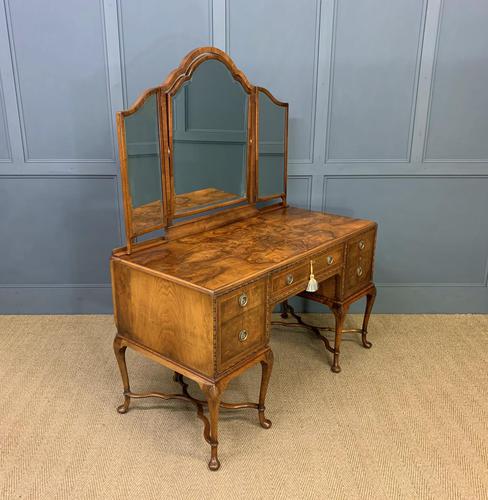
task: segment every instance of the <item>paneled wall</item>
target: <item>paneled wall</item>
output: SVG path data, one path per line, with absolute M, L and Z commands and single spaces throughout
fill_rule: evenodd
M 144 88 L 160 83 L 190 49 L 211 44 L 227 51 L 252 82 L 268 87 L 279 99 L 290 102 L 289 173 L 290 203 L 304 207 L 378 220 L 379 224 L 376 271 L 379 290 L 376 312 L 488 312 L 487 264 L 488 246 L 488 3 L 477 0 L 299 0 L 187 0 L 179 2 L 114 0 L 3 0 L 0 22 L 0 313 L 111 312 L 108 260 L 112 248 L 123 243 L 114 113 L 130 104 Z

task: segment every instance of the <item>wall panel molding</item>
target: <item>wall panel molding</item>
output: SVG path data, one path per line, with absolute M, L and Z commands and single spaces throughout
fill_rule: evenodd
M 213 24 L 212 28 L 213 32 L 213 45 L 218 48 L 225 51 L 226 45 L 226 0 L 213 0 L 212 5 L 212 20 Z
M 418 263 L 418 268 L 423 276 L 436 275 L 437 280 L 415 281 L 402 280 L 391 282 L 381 280 L 382 272 L 376 273 L 378 285 L 386 287 L 486 287 L 488 274 L 488 225 L 485 218 L 480 214 L 488 213 L 488 175 L 472 176 L 405 176 L 337 176 L 324 178 L 324 189 L 322 210 L 358 217 L 370 218 L 379 222 L 377 254 L 380 270 L 384 263 L 391 260 L 387 265 L 392 272 L 397 253 L 405 253 L 404 259 L 397 264 L 409 269 L 414 262 Z M 350 194 L 358 191 L 353 184 L 347 189 L 344 184 L 341 191 L 345 199 L 338 202 L 336 184 L 334 193 L 336 205 L 330 204 L 328 191 L 335 181 L 346 181 L 346 184 L 364 180 L 361 190 L 372 197 L 368 214 L 364 200 L 358 199 L 360 209 L 354 209 Z M 397 200 L 395 189 L 407 193 L 412 192 L 412 186 L 405 183 L 407 179 L 411 183 L 417 181 L 414 191 L 418 194 L 415 200 L 415 210 L 410 214 L 407 206 L 403 206 L 401 200 L 397 204 L 401 210 L 393 203 L 389 204 L 384 215 L 378 209 L 378 192 L 383 192 L 385 201 Z M 453 198 L 455 191 L 468 194 L 461 207 L 450 206 L 448 200 Z M 446 255 L 452 253 L 454 249 L 461 255 L 470 255 L 469 259 L 462 258 L 453 269 L 452 263 L 456 258 L 448 261 Z M 425 184 L 426 180 L 432 186 L 432 182 L 451 181 L 427 195 Z M 405 234 L 390 234 L 397 225 L 413 237 L 403 246 L 399 244 L 405 239 Z M 391 181 L 382 187 L 371 185 L 371 181 Z M 397 214 L 397 222 L 393 225 L 390 213 Z M 435 264 L 429 260 L 429 256 L 435 256 Z M 449 276 L 455 277 L 457 281 L 449 281 Z M 445 271 L 439 272 L 431 272 L 437 268 Z M 343 202 L 350 212 L 341 207 Z M 424 207 L 418 218 L 419 207 Z M 389 257 L 384 259 L 385 251 Z M 486 186 L 480 185 L 481 180 Z
M 0 11 L 0 73 L 2 81 L 2 89 L 4 100 L 4 117 L 7 124 L 9 140 L 11 163 L 0 163 L 0 173 L 6 171 L 10 172 L 24 162 L 22 151 L 22 140 L 19 120 L 13 71 L 7 25 L 6 10 L 4 3 L 2 1 Z
M 430 158 L 426 155 L 429 143 L 432 124 L 432 105 L 434 98 L 434 91 L 437 81 L 438 73 L 439 53 L 445 20 L 446 0 L 438 0 L 439 4 L 438 12 L 437 27 L 435 35 L 435 44 L 432 65 L 432 72 L 429 84 L 428 102 L 424 141 L 422 151 L 422 161 L 425 163 L 435 163 L 439 164 L 453 163 L 457 165 L 468 164 L 488 164 L 488 158 Z M 459 8 L 465 9 L 465 5 L 459 4 Z M 485 24 L 486 20 L 482 22 Z
M 314 10 L 315 14 L 314 37 L 312 63 L 313 71 L 311 82 L 312 86 L 311 91 L 312 100 L 311 101 L 311 110 L 309 120 L 309 135 L 308 154 L 306 158 L 297 158 L 288 160 L 289 165 L 310 165 L 314 163 L 315 151 L 315 141 L 316 113 L 318 88 L 319 68 L 320 24 L 322 5 L 323 0 L 315 0 Z M 232 0 L 225 0 L 225 51 L 232 56 L 231 35 L 231 6 Z M 275 95 L 279 98 L 286 100 L 285 96 Z M 268 89 L 274 94 L 273 88 Z M 293 118 L 292 111 L 290 111 L 291 118 Z M 251 81 L 253 83 L 260 83 Z
M 297 206 L 311 210 L 312 201 L 312 176 L 306 175 L 294 175 L 288 177 L 287 194 L 288 202 Z M 298 185 L 301 189 L 296 189 Z M 299 185 L 302 184 L 303 188 Z
M 109 284 L 108 262 L 112 249 L 121 242 L 122 232 L 118 217 L 119 210 L 117 178 L 113 176 L 53 176 L 15 175 L 2 177 L 0 181 L 0 209 L 5 215 L 0 221 L 0 234 L 8 235 L 14 245 L 3 245 L 0 263 L 0 274 L 2 286 L 10 288 L 41 286 L 42 287 L 79 285 L 92 287 Z M 26 199 L 30 200 L 29 204 L 24 203 Z M 16 227 L 21 230 L 12 232 Z
M 435 34 L 435 40 L 431 71 L 428 89 L 428 99 L 426 115 L 426 121 L 423 142 L 421 161 L 427 163 L 430 161 L 426 158 L 426 150 L 428 142 L 430 126 L 431 110 L 433 92 L 439 48 L 439 40 L 444 9 L 444 0 L 439 0 L 439 4 L 437 22 Z
M 107 117 L 110 124 L 111 151 L 112 153 L 110 158 L 33 158 L 29 152 L 29 146 L 25 115 L 25 111 L 19 73 L 19 66 L 15 44 L 14 25 L 11 10 L 10 0 L 4 0 L 11 61 L 15 88 L 22 142 L 23 161 L 26 163 L 87 163 L 113 163 L 115 160 L 115 145 L 113 140 L 114 134 L 110 117 L 111 112 L 110 105 L 111 99 L 110 92 L 107 55 L 106 48 L 106 39 L 103 0 L 98 0 L 98 4 L 100 19 L 99 19 L 102 38 L 102 46 L 104 58 L 104 71 L 106 95 Z
M 410 163 L 414 133 L 416 106 L 419 84 L 419 79 L 425 23 L 427 4 L 427 0 L 423 0 L 419 19 L 416 48 L 412 92 L 409 109 L 409 124 L 408 133 L 406 139 L 406 149 L 404 157 L 392 158 L 330 158 L 330 145 L 332 122 L 332 113 L 334 93 L 337 41 L 337 36 L 339 0 L 332 0 L 332 21 L 330 47 L 329 67 L 328 70 L 329 76 L 327 102 L 327 117 L 325 135 L 325 145 L 324 162 L 327 166 L 330 164 L 372 164 L 384 163 L 393 164 Z
M 0 121 L 0 126 L 3 127 L 5 138 L 6 153 L 7 153 L 5 157 L 0 157 L 0 163 L 12 163 L 12 151 L 8 124 L 6 114 L 5 99 L 3 87 L 2 76 L 0 72 L 0 114 L 2 119 Z
M 322 194 L 320 209 L 323 212 L 327 212 L 327 197 L 328 181 L 329 177 L 324 175 L 323 179 Z
M 289 165 L 288 171 L 289 175 L 298 175 L 303 173 L 313 175 L 326 175 L 330 177 L 339 176 L 398 176 L 399 178 L 416 177 L 430 177 L 434 176 L 443 177 L 451 177 L 484 176 L 487 172 L 486 164 L 480 163 L 469 163 L 465 164 L 452 162 L 450 163 L 433 163 L 423 164 L 415 163 L 403 164 L 393 163 L 349 164 L 350 163 L 327 164 L 327 169 L 322 165 L 312 164 L 305 169 L 295 165 Z
M 124 17 L 122 4 L 124 0 L 115 0 L 117 8 L 119 45 L 120 57 L 120 62 L 122 78 L 122 84 L 123 104 L 124 108 L 128 108 L 132 103 L 135 98 L 129 100 L 128 93 L 127 63 L 126 54 L 126 44 L 124 32 L 123 21 Z M 214 45 L 214 32 L 216 28 L 220 37 L 222 29 L 214 25 L 214 1 L 210 0 L 206 0 L 207 10 L 207 21 L 208 43 L 209 47 Z M 162 83 L 167 75 L 173 68 L 169 68 L 166 73 L 162 69 L 160 81 L 154 84 Z M 186 53 L 186 52 L 180 54 L 177 65 Z M 140 88 L 140 93 L 142 93 L 144 89 Z M 182 27 L 182 32 L 184 29 L 184 24 Z M 190 50 L 197 47 L 191 47 Z

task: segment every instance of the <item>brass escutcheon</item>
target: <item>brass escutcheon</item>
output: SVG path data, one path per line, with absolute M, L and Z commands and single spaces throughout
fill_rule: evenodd
M 293 283 L 294 279 L 293 275 L 289 274 L 288 276 L 287 274 L 286 281 L 287 285 L 291 285 Z
M 239 304 L 241 307 L 245 307 L 248 303 L 248 297 L 246 293 L 242 293 L 239 297 L 238 302 L 239 300 Z
M 361 277 L 363 274 L 363 270 L 361 266 L 358 266 L 357 270 L 356 272 L 358 277 Z
M 330 255 L 327 258 L 327 263 L 330 265 L 332 265 L 334 261 L 334 257 Z
M 243 342 L 247 340 L 248 336 L 248 334 L 247 330 L 241 330 L 238 335 L 239 341 Z
M 363 250 L 365 247 L 365 242 L 362 240 L 360 240 L 358 244 L 360 250 Z

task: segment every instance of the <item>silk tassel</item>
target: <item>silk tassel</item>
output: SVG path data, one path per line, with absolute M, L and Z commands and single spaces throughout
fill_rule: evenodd
M 313 264 L 311 260 L 310 263 L 310 277 L 306 290 L 308 292 L 316 292 L 318 289 L 318 284 L 314 276 L 313 271 Z

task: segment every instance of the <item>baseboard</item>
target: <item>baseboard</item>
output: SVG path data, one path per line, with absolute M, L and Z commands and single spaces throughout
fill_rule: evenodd
M 5 287 L 0 287 L 0 314 L 112 314 L 112 298 L 110 286 L 84 286 L 80 287 L 70 286 L 15 287 L 11 286 Z
M 112 314 L 112 299 L 110 286 L 66 286 L 0 287 L 0 314 Z M 433 314 L 438 313 L 473 313 L 488 314 L 488 288 L 481 286 L 386 286 L 378 286 L 378 293 L 373 313 Z M 292 298 L 291 303 L 299 312 L 325 312 L 324 308 L 319 304 L 299 298 Z M 361 312 L 364 307 L 364 301 L 359 301 L 350 308 L 353 313 Z

